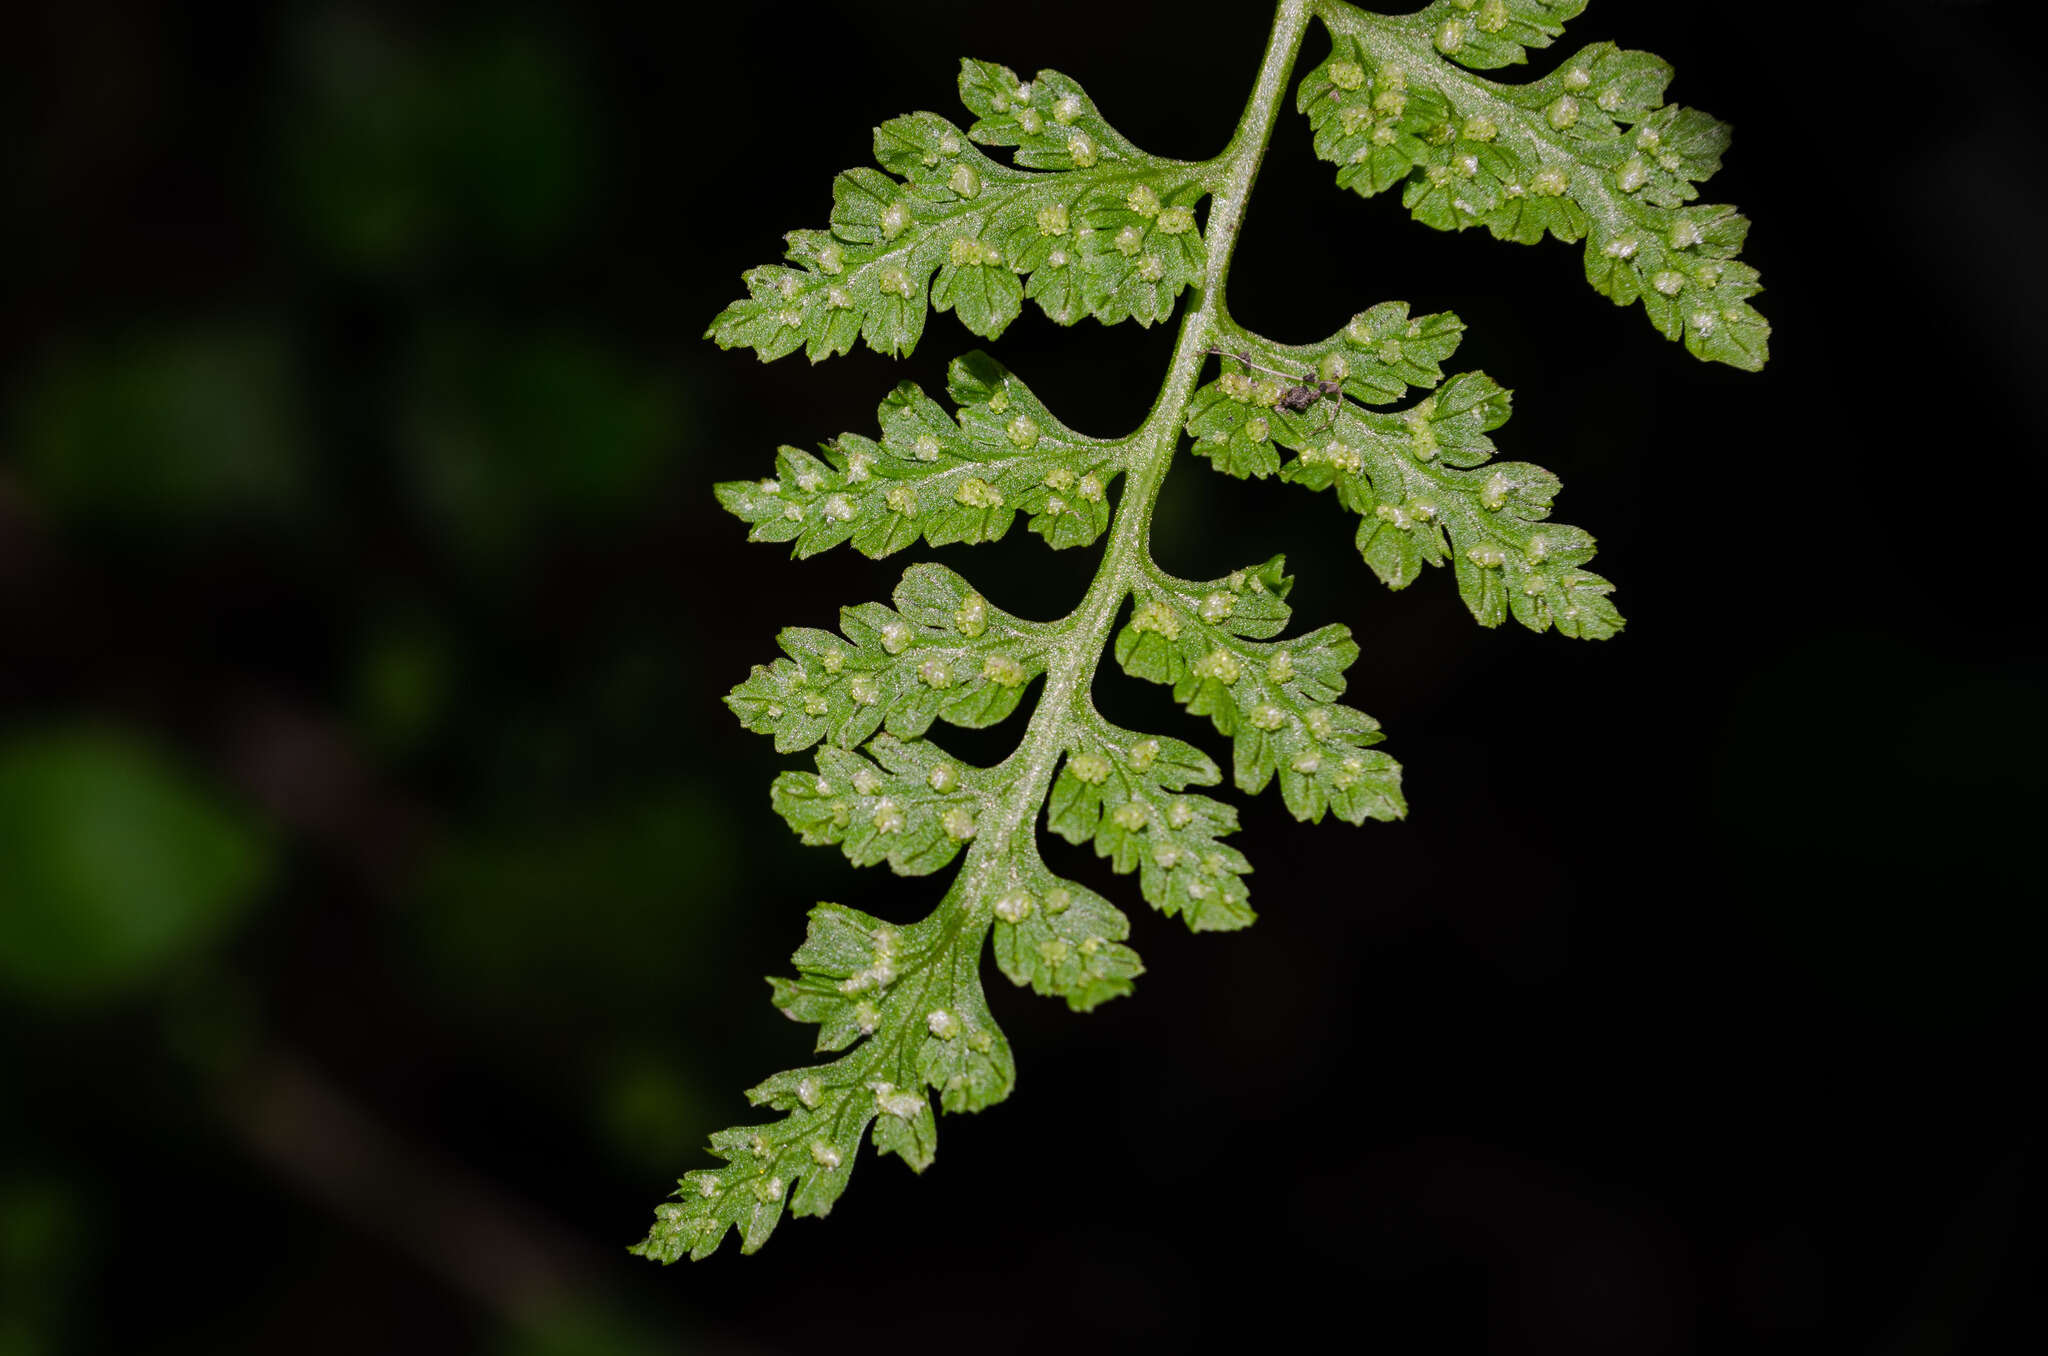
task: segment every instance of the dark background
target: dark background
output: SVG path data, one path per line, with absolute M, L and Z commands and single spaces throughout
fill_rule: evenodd
M 788 227 L 824 224 L 832 172 L 865 161 L 871 124 L 917 106 L 953 115 L 957 55 L 1068 71 L 1141 146 L 1195 158 L 1221 147 L 1258 61 L 1268 5 L 772 3 L 704 7 L 172 6 L 65 0 L 11 24 L 0 592 L 0 1352 L 602 1353 L 950 1346 L 997 1351 L 1234 1346 L 1324 1326 L 1370 1350 L 1467 1352 L 1993 1352 L 2024 1316 L 2014 1253 L 2036 1166 L 2023 1089 L 2039 1082 L 2036 919 L 2042 759 L 2040 108 L 2013 4 L 1596 4 L 1574 35 L 1651 48 L 1679 66 L 1676 94 L 1737 124 L 1730 167 L 1707 191 L 1750 212 L 1777 356 L 1761 378 L 1699 365 L 1585 288 L 1576 251 L 1438 234 L 1332 187 L 1297 114 L 1284 113 L 1231 282 L 1239 317 L 1282 340 L 1309 340 L 1388 296 L 1467 318 L 1461 357 L 1519 392 L 1502 450 L 1562 474 L 1561 518 L 1594 530 L 1631 629 L 1603 646 L 1473 627 L 1442 573 L 1397 596 L 1372 583 L 1332 502 L 1182 464 L 1156 529 L 1163 564 L 1197 578 L 1288 550 L 1299 624 L 1358 631 L 1352 697 L 1386 722 L 1415 810 L 1402 826 L 1298 826 L 1270 795 L 1245 807 L 1258 926 L 1191 938 L 1079 853 L 1054 857 L 1127 905 L 1149 970 L 1136 995 L 1084 1018 L 990 978 L 1022 1075 L 1011 1105 L 943 1123 L 941 1158 L 924 1179 L 869 1161 L 830 1221 L 786 1221 L 763 1254 L 659 1271 L 622 1253 L 710 1131 L 747 1116 L 740 1091 L 807 1048 L 763 1000 L 818 897 L 910 920 L 940 892 L 794 846 L 765 796 L 780 759 L 718 704 L 784 624 L 829 625 L 839 604 L 884 597 L 904 564 L 748 547 L 708 485 L 765 472 L 773 447 L 860 430 L 901 375 L 932 386 L 972 337 L 939 316 L 912 361 L 755 362 L 697 337 Z M 1071 424 L 1113 435 L 1142 417 L 1172 344 L 1171 327 L 1059 330 L 1030 309 L 996 349 Z M 1016 612 L 1058 616 L 1084 589 L 1094 552 L 1049 553 L 1020 527 L 1001 545 L 935 553 Z M 1218 748 L 1214 735 L 1111 668 L 1104 708 Z

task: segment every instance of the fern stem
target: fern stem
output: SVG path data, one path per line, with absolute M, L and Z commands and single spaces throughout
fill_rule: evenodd
M 1044 695 L 1012 760 L 1018 769 L 1004 813 L 977 838 L 948 898 L 968 903 L 960 921 L 985 928 L 1014 835 L 1029 829 L 1047 796 L 1056 764 L 1080 725 L 1097 722 L 1089 689 L 1121 605 L 1150 565 L 1150 525 L 1157 497 L 1172 463 L 1198 379 L 1224 318 L 1225 285 L 1250 194 L 1265 153 L 1313 10 L 1311 0 L 1280 0 L 1252 95 L 1229 144 L 1210 164 L 1213 198 L 1208 220 L 1206 269 L 1182 324 L 1162 391 L 1142 426 L 1127 440 L 1127 471 L 1102 565 L 1079 607 L 1057 626 L 1065 635 L 1046 674 Z

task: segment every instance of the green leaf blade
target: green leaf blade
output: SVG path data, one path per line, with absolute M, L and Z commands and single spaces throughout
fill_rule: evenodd
M 1512 616 L 1533 630 L 1587 639 L 1611 638 L 1625 623 L 1608 598 L 1613 585 L 1581 568 L 1593 557 L 1593 538 L 1579 529 L 1547 522 L 1558 480 L 1540 467 L 1496 460 L 1492 434 L 1511 418 L 1512 394 L 1480 372 L 1442 378 L 1439 364 L 1456 336 L 1456 326 L 1429 318 L 1408 321 L 1405 308 L 1381 307 L 1354 320 L 1351 330 L 1321 345 L 1288 348 L 1246 333 L 1235 346 L 1244 356 L 1223 358 L 1203 427 L 1214 430 L 1257 417 L 1275 448 L 1297 453 L 1279 466 L 1280 479 L 1314 491 L 1334 490 L 1341 504 L 1361 517 L 1354 539 L 1364 561 L 1389 589 L 1405 589 L 1430 568 L 1455 561 L 1459 593 L 1480 625 L 1496 627 Z M 1434 389 L 1405 410 L 1386 412 L 1364 408 L 1353 394 L 1359 363 L 1388 355 Z M 1320 364 L 1302 375 L 1342 387 L 1296 413 L 1284 409 L 1289 374 L 1310 355 Z M 1185 653 L 1177 665 L 1157 648 L 1145 666 L 1130 671 L 1156 681 L 1185 682 L 1200 657 Z M 1246 775 L 1263 787 L 1260 759 Z M 1138 643 L 1119 640 L 1119 660 Z M 1387 373 L 1372 370 L 1371 390 Z M 1314 807 L 1317 797 L 1304 795 L 1298 803 Z
M 1203 583 L 1168 576 L 1149 557 L 1148 526 L 1182 431 L 1221 473 L 1331 491 L 1352 515 L 1361 559 L 1392 590 L 1446 565 L 1478 622 L 1604 640 L 1623 627 L 1588 532 L 1551 520 L 1557 477 L 1497 453 L 1514 396 L 1481 372 L 1448 373 L 1464 323 L 1385 301 L 1319 342 L 1284 346 L 1242 329 L 1222 305 L 1242 212 L 1311 15 L 1331 30 L 1332 54 L 1297 90 L 1319 154 L 1361 195 L 1393 193 L 1424 224 L 1522 242 L 1581 241 L 1587 282 L 1702 358 L 1753 369 L 1767 361 L 1768 323 L 1749 306 L 1760 279 L 1739 257 L 1749 223 L 1732 209 L 1696 201 L 1729 144 L 1724 125 L 1663 100 L 1672 70 L 1656 57 L 1595 43 L 1540 80 L 1509 86 L 1477 77 L 1551 44 L 1584 0 L 1434 0 L 1412 15 L 1373 16 L 1337 0 L 1283 5 L 1241 131 L 1215 161 L 1191 165 L 1149 156 L 1118 135 L 1072 79 L 968 60 L 959 75 L 971 127 L 919 112 L 876 128 L 875 163 L 836 178 L 830 230 L 791 233 L 785 262 L 745 274 L 749 294 L 715 318 L 710 337 L 769 359 L 802 350 L 815 361 L 865 343 L 898 356 L 920 341 L 929 307 L 992 339 L 1034 303 L 1059 324 L 1165 321 L 1188 289 L 1199 288 L 1153 413 L 1126 439 L 1079 435 L 992 357 L 973 351 L 949 366 L 945 406 L 906 382 L 882 401 L 875 436 L 847 433 L 814 452 L 782 447 L 771 477 L 717 485 L 721 506 L 802 559 L 845 545 L 876 558 L 915 546 L 997 541 L 1020 517 L 1054 549 L 1110 541 L 1088 593 L 1065 619 L 1033 623 L 1002 612 L 949 569 L 913 566 L 890 599 L 843 609 L 838 632 L 794 626 L 726 698 L 739 721 L 815 764 L 777 777 L 770 800 L 801 840 L 910 877 L 959 868 L 938 908 L 907 927 L 831 903 L 818 905 L 792 975 L 769 980 L 776 1008 L 814 1029 L 819 1061 L 772 1076 L 747 1094 L 781 1118 L 712 1135 L 718 1166 L 688 1173 L 635 1252 L 664 1262 L 709 1255 L 733 1232 L 754 1252 L 786 1214 L 825 1215 L 844 1192 L 864 1143 L 920 1172 L 936 1159 L 938 1114 L 983 1110 L 1009 1095 L 1017 1068 L 980 985 L 984 944 L 1005 978 L 1084 1012 L 1130 991 L 1142 968 L 1123 911 L 1041 860 L 1038 829 L 1091 848 L 1160 912 L 1201 933 L 1253 922 L 1236 808 L 1212 793 L 1224 770 L 1195 745 L 1111 726 L 1092 703 L 1105 646 L 1127 674 L 1160 685 L 1228 742 L 1232 783 L 1249 794 L 1272 786 L 1297 820 L 1397 821 L 1408 805 L 1377 720 L 1341 700 L 1360 648 L 1343 625 L 1291 635 L 1285 556 Z M 937 726 L 985 730 L 1018 714 L 1042 678 L 1016 751 L 986 768 L 954 757 Z M 1213 237 L 1198 229 L 1197 209 L 1213 193 Z
M 1132 675 L 1171 685 L 1192 715 L 1208 715 L 1217 730 L 1233 739 L 1233 779 L 1240 790 L 1256 795 L 1279 776 L 1286 808 L 1299 819 L 1318 821 L 1332 808 L 1354 823 L 1366 817 L 1391 820 L 1405 816 L 1398 764 L 1384 755 L 1364 752 L 1383 738 L 1377 721 L 1336 701 L 1346 688 L 1345 672 L 1360 653 L 1347 628 L 1334 626 L 1285 641 L 1258 639 L 1283 630 L 1287 612 L 1265 581 L 1278 574 L 1240 571 L 1225 579 L 1199 585 L 1160 575 L 1140 589 L 1140 600 L 1118 643 L 1119 660 L 1124 662 L 1129 638 L 1142 634 L 1153 640 L 1159 659 L 1145 670 L 1123 663 Z
M 725 482 L 716 488 L 721 507 L 750 524 L 750 541 L 791 541 L 800 559 L 849 543 L 870 558 L 884 557 L 923 540 L 934 546 L 991 542 L 1004 537 L 1020 512 L 1054 549 L 1092 544 L 1108 526 L 1111 489 L 1124 471 L 1125 445 L 1078 434 L 1052 414 L 1021 380 L 979 351 L 956 360 L 949 372 L 949 394 L 957 408 L 953 416 L 916 386 L 904 382 L 878 407 L 879 440 L 846 433 L 814 455 L 786 446 L 778 452 L 776 475 L 757 482 Z
M 1661 58 L 1602 42 L 1583 48 L 1549 76 L 1524 84 L 1500 84 L 1470 72 L 1522 61 L 1527 48 L 1547 45 L 1581 6 L 1531 0 L 1489 0 L 1469 10 L 1456 0 L 1443 0 L 1417 15 L 1384 18 L 1338 2 L 1318 10 L 1333 38 L 1333 54 L 1301 83 L 1297 104 L 1309 116 L 1317 155 L 1339 166 L 1338 183 L 1370 197 L 1402 184 L 1404 207 L 1433 228 L 1461 231 L 1482 224 L 1499 239 L 1534 245 L 1546 237 L 1585 244 L 1589 283 L 1619 305 L 1642 304 L 1654 327 L 1699 358 L 1754 371 L 1768 362 L 1769 323 L 1748 304 L 1761 289 L 1755 271 L 1737 259 L 1748 224 L 1731 207 L 1691 207 L 1699 184 L 1718 170 L 1729 141 L 1728 128 L 1703 113 L 1663 102 L 1673 71 Z
M 895 1154 L 916 1172 L 930 1165 L 936 1154 L 936 1118 L 928 1088 L 947 1111 L 977 1111 L 1005 1099 L 1015 1083 L 1014 1055 L 988 1009 L 978 973 L 987 927 L 955 927 L 951 896 L 929 918 L 899 928 L 858 910 L 827 903 L 814 908 L 806 941 L 795 954 L 796 978 L 773 981 L 777 1005 L 794 1020 L 819 1024 L 819 1051 L 847 1051 L 838 1060 L 779 1073 L 748 1092 L 749 1101 L 784 1113 L 782 1120 L 721 1131 L 711 1137 L 711 1149 L 727 1166 L 687 1173 L 672 1201 L 659 1206 L 649 1235 L 631 1251 L 661 1262 L 708 1256 L 734 1230 L 749 1254 L 764 1244 L 785 1211 L 800 1216 L 825 1216 L 846 1188 L 864 1138 L 881 1154 Z
M 810 628 L 789 628 L 779 637 L 786 658 L 755 667 L 725 700 L 747 729 L 774 736 L 778 752 L 794 752 L 823 741 L 843 750 L 859 746 L 884 728 L 898 739 L 917 739 L 938 719 L 963 728 L 986 728 L 1013 712 L 1028 684 L 1044 671 L 1047 650 L 1044 631 L 994 607 L 958 574 L 930 564 L 908 570 L 895 592 L 895 608 L 870 603 L 842 611 L 841 636 Z
M 952 312 L 969 331 L 990 340 L 1003 334 L 1031 298 L 1057 323 L 1071 324 L 1088 315 L 1111 325 L 1130 318 L 1147 325 L 1167 318 L 1181 293 L 1200 276 L 1206 255 L 1194 212 L 1207 190 L 1199 167 L 1144 154 L 1109 127 L 1080 86 L 1052 71 L 1029 83 L 993 63 L 967 61 L 960 78 L 962 97 L 981 118 L 967 131 L 932 113 L 893 118 L 876 129 L 874 155 L 882 170 L 859 166 L 835 177 L 829 230 L 791 232 L 784 265 L 769 265 L 746 272 L 747 294 L 716 316 L 706 334 L 723 348 L 750 348 L 766 362 L 803 349 L 814 362 L 850 351 L 856 339 L 893 358 L 911 354 L 922 336 L 927 311 Z M 988 157 L 975 143 L 1017 147 L 1014 166 Z

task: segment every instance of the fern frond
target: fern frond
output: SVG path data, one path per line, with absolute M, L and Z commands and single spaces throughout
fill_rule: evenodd
M 1445 374 L 1465 328 L 1457 316 L 1382 302 L 1322 341 L 1290 346 L 1250 333 L 1227 314 L 1223 290 L 1249 195 L 1311 16 L 1328 26 L 1336 49 L 1299 89 L 1323 155 L 1363 194 L 1403 184 L 1407 206 L 1431 224 L 1588 241 L 1589 275 L 1615 300 L 1643 300 L 1655 322 L 1705 358 L 1761 366 L 1765 326 L 1748 306 L 1756 275 L 1732 258 L 1746 224 L 1727 209 L 1686 207 L 1726 143 L 1718 123 L 1662 104 L 1663 63 L 1601 45 L 1531 86 L 1498 86 L 1469 72 L 1518 62 L 1559 35 L 1583 0 L 1439 0 L 1417 14 L 1382 19 L 1337 0 L 1282 0 L 1250 100 L 1229 147 L 1202 165 L 1158 160 L 1124 141 L 1066 77 L 964 62 L 959 90 L 977 119 L 966 132 L 928 113 L 891 121 L 876 133 L 881 165 L 839 177 L 832 230 L 790 236 L 792 267 L 758 268 L 711 334 L 771 359 L 804 346 L 815 360 L 865 339 L 883 352 L 908 352 L 931 304 L 992 337 L 1032 298 L 1055 320 L 1163 320 L 1183 291 L 1192 296 L 1154 409 L 1138 430 L 1110 440 L 1075 432 L 987 354 L 969 353 L 949 369 L 950 412 L 909 384 L 882 402 L 879 439 L 846 433 L 814 455 L 783 447 L 771 478 L 716 487 L 753 540 L 787 542 L 803 557 L 846 543 L 868 555 L 1003 537 L 1020 511 L 1053 548 L 1108 542 L 1090 590 L 1067 617 L 1040 623 L 1004 611 L 951 569 L 913 565 L 891 599 L 844 609 L 838 633 L 793 627 L 726 699 L 740 721 L 814 764 L 776 777 L 770 802 L 801 840 L 910 877 L 958 868 L 937 909 L 908 926 L 822 903 L 774 1001 L 836 1058 L 773 1076 L 748 1095 L 781 1117 L 712 1137 L 723 1166 L 690 1172 L 635 1252 L 664 1261 L 707 1255 L 734 1229 L 747 1252 L 760 1247 L 783 1214 L 824 1215 L 844 1189 L 864 1139 L 922 1172 L 936 1153 L 936 1111 L 978 1111 L 1009 1095 L 1016 1066 L 979 985 L 984 946 L 1008 979 L 1084 1011 L 1129 991 L 1142 969 L 1117 906 L 1045 866 L 1038 829 L 1093 848 L 1155 908 L 1199 932 L 1239 929 L 1255 919 L 1220 766 L 1189 742 L 1109 724 L 1089 696 L 1106 652 L 1128 675 L 1159 684 L 1231 742 L 1232 782 L 1249 794 L 1275 784 L 1295 818 L 1394 821 L 1409 808 L 1377 720 L 1342 701 L 1359 647 L 1340 624 L 1291 635 L 1284 556 L 1201 583 L 1169 576 L 1149 556 L 1149 516 L 1184 435 L 1221 472 L 1331 491 L 1356 516 L 1360 555 L 1391 589 L 1447 563 L 1477 620 L 1598 639 L 1622 628 L 1586 532 L 1548 519 L 1559 482 L 1539 467 L 1494 459 L 1512 395 L 1483 373 Z M 1013 753 L 985 768 L 949 753 L 940 727 L 990 728 L 1018 709 L 1035 683 L 1040 693 Z M 998 164 L 969 143 L 1015 148 L 1014 165 Z M 1205 242 L 1192 210 L 1206 195 L 1212 207 Z
M 1061 771 L 1052 785 L 1047 814 L 1047 828 L 1076 844 L 1091 843 L 1118 873 L 1140 872 L 1140 891 L 1148 902 L 1170 916 L 1177 914 L 1195 931 L 1236 929 L 1254 920 L 1242 877 L 1252 869 L 1239 851 L 1218 841 L 1239 828 L 1235 809 L 1210 797 L 1185 794 L 1188 787 L 1215 785 L 1221 774 L 1211 759 L 1183 741 L 1121 730 L 1089 712 L 1072 732 Z
M 655 1226 L 634 1252 L 661 1261 L 707 1256 L 735 1228 L 749 1253 L 763 1244 L 787 1207 L 796 1216 L 825 1215 L 844 1190 L 869 1127 L 876 1149 L 922 1172 L 936 1151 L 936 1128 L 926 1086 L 941 1088 L 941 1105 L 956 1111 L 976 1110 L 1006 1096 L 1016 1077 L 1010 1049 L 987 1009 L 977 974 L 981 935 L 964 947 L 944 906 L 921 923 L 899 930 L 856 910 L 824 903 L 813 910 L 807 942 L 795 953 L 798 978 L 773 982 L 776 1004 L 793 1019 L 818 1024 L 817 1049 L 822 1053 L 856 1047 L 841 1059 L 779 1074 L 748 1091 L 749 1102 L 786 1113 L 777 1121 L 725 1130 L 712 1137 L 711 1148 L 728 1166 L 694 1171 L 682 1179 L 678 1202 L 657 1207 Z
M 1098 440 L 1075 433 L 1052 415 L 1024 384 L 983 352 L 973 352 L 951 363 L 947 388 L 959 414 L 951 417 L 912 383 L 900 385 L 879 408 L 880 442 L 850 433 L 821 449 L 822 459 L 785 446 L 777 457 L 776 475 L 759 482 L 726 482 L 716 487 L 721 504 L 753 526 L 750 541 L 793 541 L 796 556 L 806 557 L 846 541 L 873 559 L 894 553 L 923 539 L 933 546 L 994 541 L 1005 535 L 1019 511 L 1030 516 L 1030 529 L 1056 548 L 1093 544 L 1109 524 L 1109 488 L 1124 467 L 1124 442 Z
M 1430 36 L 1438 51 L 1471 69 L 1486 70 L 1527 62 L 1528 51 L 1546 48 L 1565 31 L 1565 25 L 1584 11 L 1588 0 L 1437 0 L 1419 12 L 1403 17 L 1403 23 Z
M 960 97 L 979 118 L 966 132 L 937 114 L 917 113 L 887 121 L 875 131 L 874 158 L 889 174 L 866 168 L 850 169 L 835 180 L 830 230 L 791 232 L 785 257 L 795 266 L 766 265 L 747 272 L 748 295 L 721 312 L 706 333 L 724 348 L 750 347 L 768 361 L 803 348 L 813 361 L 850 351 L 857 338 L 885 355 L 908 355 L 922 335 L 927 309 L 954 312 L 967 330 L 996 338 L 1016 319 L 1027 296 L 1057 323 L 1071 324 L 1088 315 L 1109 324 L 1132 318 L 1145 326 L 1168 317 L 1180 294 L 1201 275 L 1205 251 L 1195 209 L 1210 189 L 1202 166 L 1145 154 L 1111 129 L 1076 82 L 1050 70 L 1027 82 L 1000 65 L 970 60 L 961 63 Z M 975 143 L 1018 148 L 1012 166 L 985 155 Z
M 1402 185 L 1404 206 L 1423 223 L 1450 231 L 1485 225 L 1497 238 L 1534 245 L 1547 234 L 1567 243 L 1585 242 L 1586 278 L 1619 306 L 1640 302 L 1655 328 L 1700 358 L 1755 371 L 1767 362 L 1769 325 L 1748 302 L 1762 290 L 1756 270 L 1738 259 L 1750 223 L 1729 206 L 1694 206 L 1698 184 L 1717 172 L 1730 138 L 1726 126 L 1695 110 L 1663 103 L 1673 70 L 1658 57 L 1600 42 L 1582 49 L 1547 78 L 1524 84 L 1502 84 L 1469 72 L 1522 60 L 1524 48 L 1544 45 L 1584 8 L 1583 0 L 1442 0 L 1413 15 L 1383 16 L 1329 0 L 1316 8 L 1332 39 L 1333 53 L 1301 84 L 1297 105 L 1310 119 L 1318 156 L 1339 166 L 1337 182 L 1368 197 Z
M 1510 614 L 1532 629 L 1594 639 L 1610 638 L 1624 625 L 1606 580 L 1581 568 L 1594 557 L 1594 539 L 1583 530 L 1547 521 L 1559 482 L 1540 466 L 1492 461 L 1496 449 L 1488 435 L 1508 420 L 1512 395 L 1479 372 L 1443 379 L 1440 365 L 1454 353 L 1463 323 L 1447 313 L 1410 320 L 1404 303 L 1387 303 L 1362 313 L 1330 341 L 1301 347 L 1279 345 L 1236 327 L 1230 333 L 1220 376 L 1197 393 L 1187 423 L 1197 451 L 1228 475 L 1279 478 L 1315 491 L 1334 489 L 1342 506 L 1361 516 L 1355 542 L 1364 560 L 1390 589 L 1405 589 L 1429 567 L 1454 562 L 1461 596 L 1482 626 L 1499 626 Z M 1302 410 L 1287 408 L 1287 392 L 1327 380 L 1337 388 Z M 1392 402 L 1404 388 L 1433 391 L 1403 411 L 1381 413 L 1363 404 Z
M 725 699 L 747 729 L 774 736 L 777 752 L 794 752 L 824 740 L 839 748 L 855 748 L 884 728 L 897 739 L 921 737 L 937 718 L 964 728 L 986 728 L 1014 712 L 1026 684 L 1043 672 L 1052 643 L 1048 629 L 995 610 L 958 575 L 937 565 L 920 565 L 907 572 L 895 593 L 896 609 L 873 603 L 842 611 L 842 636 L 807 628 L 786 629 L 779 640 L 787 658 L 759 667 Z
M 1347 627 L 1331 626 L 1285 642 L 1266 639 L 1283 630 L 1290 614 L 1283 601 L 1293 581 L 1282 574 L 1283 556 L 1208 584 L 1188 583 L 1155 571 L 1136 587 L 1134 613 L 1115 641 L 1116 662 L 1132 676 L 1170 686 L 1191 715 L 1207 715 L 1218 732 L 1232 738 L 1234 783 L 1240 790 L 1257 795 L 1279 774 L 1284 803 L 1295 818 L 1318 823 L 1330 811 L 1350 823 L 1397 820 L 1406 814 L 1398 764 L 1385 754 L 1366 751 L 1384 738 L 1376 719 L 1336 701 L 1346 688 L 1345 672 L 1360 653 Z

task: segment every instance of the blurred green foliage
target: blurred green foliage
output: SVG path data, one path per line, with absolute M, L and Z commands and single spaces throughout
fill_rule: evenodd
M 680 1141 L 693 1143 L 710 1132 L 724 1108 L 718 1100 L 707 1101 L 696 1080 L 668 1053 L 627 1048 L 615 1054 L 596 1099 L 603 1135 L 624 1159 L 657 1180 L 672 1170 L 675 1147 Z
M 64 1003 L 99 1001 L 140 985 L 216 938 L 254 903 L 270 876 L 276 855 L 267 835 L 255 822 L 138 738 L 110 731 L 66 730 L 14 735 L 0 745 L 0 984 L 43 1002 Z
M 379 612 L 371 621 L 353 661 L 353 710 L 358 730 L 368 745 L 384 756 L 399 757 L 427 742 L 462 681 L 444 620 L 419 607 L 399 605 Z
M 285 209 L 298 232 L 331 264 L 372 275 L 417 267 L 450 250 L 517 257 L 555 242 L 575 221 L 600 175 L 602 143 L 576 72 L 547 34 L 512 23 L 427 35 L 356 6 L 319 10 L 295 42 L 295 84 L 281 118 L 277 154 Z
M 439 992 L 488 1017 L 491 1023 L 559 1028 L 565 1020 L 593 1021 L 602 1013 L 622 1018 L 666 1009 L 696 966 L 692 964 L 729 894 L 732 863 L 720 846 L 732 829 L 720 804 L 688 786 L 668 786 L 589 805 L 550 804 L 547 811 L 448 836 L 423 863 L 406 916 Z
M 304 510 L 313 484 L 303 405 L 294 358 L 276 327 L 257 321 L 187 321 L 144 325 L 105 339 L 60 341 L 25 382 L 13 418 L 22 481 L 39 502 L 67 519 L 98 523 L 149 538 L 190 538 L 221 529 L 295 517 Z
M 430 330 L 410 367 L 410 395 L 403 414 L 402 453 L 409 483 L 438 533 L 458 551 L 480 562 L 499 562 L 530 549 L 547 529 L 581 529 L 613 521 L 637 508 L 651 483 L 674 462 L 682 423 L 672 375 L 648 369 L 584 337 L 561 333 L 512 334 L 449 323 Z
M 53 1176 L 0 1178 L 0 1356 L 44 1356 L 64 1349 L 59 1343 L 65 1326 L 64 1307 L 71 1298 L 77 1271 L 85 1255 L 88 1231 L 83 1203 L 67 1184 Z
M 498 1356 L 660 1356 L 678 1350 L 673 1332 L 654 1329 L 626 1315 L 601 1308 L 586 1308 L 553 1315 L 533 1325 L 509 1331 L 496 1349 Z

